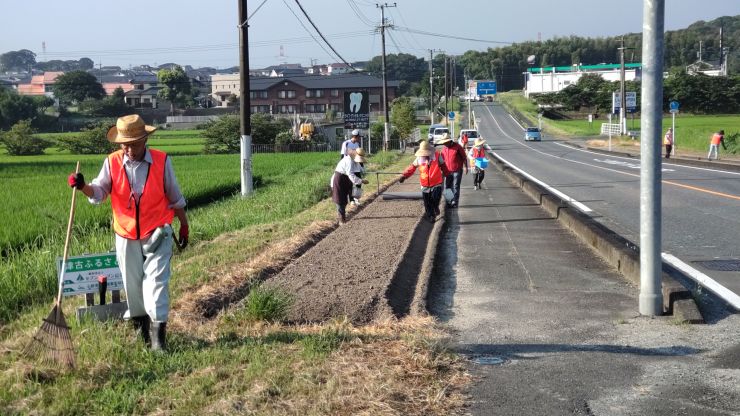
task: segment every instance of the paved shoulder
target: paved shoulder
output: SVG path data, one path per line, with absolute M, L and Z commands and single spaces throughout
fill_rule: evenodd
M 710 325 L 700 326 L 674 325 L 666 318 L 651 319 L 637 316 L 637 290 L 626 282 L 621 276 L 496 170 L 488 169 L 482 190 L 474 191 L 469 177 L 464 180 L 460 208 L 448 211 L 433 275 L 429 306 L 432 313 L 457 330 L 456 348 L 471 357 L 471 370 L 481 378 L 471 389 L 473 414 L 603 414 L 607 415 L 678 414 L 738 414 L 740 410 L 740 371 L 714 365 L 738 340 L 740 321 L 736 315 L 728 315 Z

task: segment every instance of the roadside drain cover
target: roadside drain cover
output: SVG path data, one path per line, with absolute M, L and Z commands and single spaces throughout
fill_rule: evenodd
M 694 263 L 698 264 L 708 269 L 718 271 L 740 271 L 740 260 L 711 260 L 707 261 L 695 261 Z
M 473 357 L 472 360 L 475 363 L 481 365 L 499 365 L 505 362 L 505 359 L 501 357 L 488 355 Z

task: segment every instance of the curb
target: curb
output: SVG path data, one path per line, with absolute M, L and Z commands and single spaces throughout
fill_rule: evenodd
M 638 246 L 587 215 L 571 207 L 565 202 L 554 196 L 545 189 L 523 177 L 517 172 L 510 168 L 494 155 L 496 167 L 505 174 L 512 183 L 520 188 L 550 214 L 603 257 L 607 262 L 613 266 L 628 280 L 639 287 L 640 283 L 640 269 L 639 250 Z M 664 314 L 673 313 L 674 317 L 690 323 L 703 323 L 704 321 L 689 289 L 684 287 L 676 280 L 663 271 L 662 276 L 662 287 L 664 302 Z
M 440 210 L 440 219 L 435 222 L 425 249 L 425 255 L 419 273 L 413 299 L 411 304 L 410 313 L 414 315 L 424 316 L 428 315 L 427 305 L 429 290 L 429 284 L 431 279 L 433 268 L 442 228 L 446 221 L 446 205 L 443 205 Z

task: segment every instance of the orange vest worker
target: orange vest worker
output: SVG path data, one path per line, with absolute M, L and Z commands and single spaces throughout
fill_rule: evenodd
M 113 215 L 115 233 L 125 238 L 138 240 L 148 237 L 157 227 L 171 223 L 174 216 L 174 210 L 168 207 L 169 203 L 164 190 L 164 172 L 167 155 L 163 152 L 152 149 L 148 149 L 154 162 L 150 166 L 143 192 L 137 205 L 123 165 L 123 151 L 119 150 L 109 155 L 109 164 L 111 171 L 112 188 L 110 193 Z

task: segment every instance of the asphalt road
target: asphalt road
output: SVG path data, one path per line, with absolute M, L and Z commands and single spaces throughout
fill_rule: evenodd
M 542 142 L 524 142 L 523 129 L 499 104 L 476 103 L 473 108 L 480 132 L 498 156 L 575 201 L 585 211 L 608 227 L 639 245 L 639 223 L 640 161 L 634 158 L 606 155 L 566 146 L 561 140 L 545 135 Z M 715 280 L 736 294 L 740 294 L 740 240 L 740 173 L 674 164 L 663 160 L 662 207 L 662 251 L 672 255 Z M 736 270 L 715 270 L 732 267 Z

